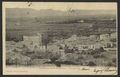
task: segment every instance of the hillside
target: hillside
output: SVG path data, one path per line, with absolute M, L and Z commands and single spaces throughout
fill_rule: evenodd
M 89 18 L 95 18 L 93 17 L 98 18 L 105 18 L 106 16 L 110 18 L 111 17 L 115 17 L 116 14 L 117 13 L 111 10 L 74 10 L 73 12 L 69 11 L 63 11 L 48 9 L 44 9 L 38 10 L 27 8 L 6 8 L 6 18 L 15 18 L 28 19 L 26 18 L 33 19 L 37 19 L 42 21 L 43 19 L 43 21 L 46 20 L 47 22 L 54 21 L 54 22 L 57 21 L 55 22 L 70 20 L 83 19 L 87 18 L 91 17 Z
M 116 18 L 115 12 L 110 10 L 106 11 L 97 10 L 74 10 L 74 12 L 63 11 L 59 11 L 50 9 L 42 10 L 36 10 L 27 8 L 23 9 L 17 8 L 8 9 L 7 7 L 6 12 L 6 21 L 7 35 L 6 35 L 8 39 L 16 38 L 20 39 L 25 34 L 35 34 L 39 32 L 42 33 L 46 32 L 50 33 L 54 36 L 61 37 L 71 36 L 73 34 L 82 35 L 99 34 L 103 33 L 114 32 L 116 29 L 116 21 L 115 16 Z M 84 22 L 78 22 L 82 20 L 84 20 Z M 111 20 L 112 19 L 114 20 Z

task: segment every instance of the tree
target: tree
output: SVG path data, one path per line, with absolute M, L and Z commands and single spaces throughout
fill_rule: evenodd
M 42 42 L 44 46 L 45 44 L 45 48 L 47 52 L 47 47 L 50 42 L 52 42 L 51 32 L 49 31 L 45 32 L 42 36 Z
M 110 39 L 111 42 L 116 42 L 116 39 Z

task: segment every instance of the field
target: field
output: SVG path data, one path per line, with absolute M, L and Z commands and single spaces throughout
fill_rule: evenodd
M 7 21 L 6 26 L 6 32 L 7 32 L 6 36 L 6 40 L 10 40 L 14 39 L 18 40 L 22 40 L 22 36 L 25 35 L 33 35 L 37 33 L 44 33 L 42 34 L 46 33 L 46 34 L 48 33 L 54 37 L 58 37 L 62 38 L 64 37 L 68 38 L 69 37 L 73 34 L 77 34 L 79 36 L 83 35 L 88 36 L 91 34 L 99 34 L 112 32 L 116 31 L 116 25 L 115 21 L 108 20 L 104 21 L 106 20 L 94 20 L 96 19 L 92 20 L 86 20 L 86 21 L 82 23 L 78 22 L 73 23 L 69 23 L 65 24 L 67 23 L 57 24 L 59 23 L 45 24 L 47 23 L 42 24 L 39 22 L 33 22 L 33 21 L 29 19 L 29 22 L 28 20 L 26 21 L 19 21 L 19 19 L 17 19 L 13 21 Z M 17 22 L 19 22 L 19 26 L 18 24 Z

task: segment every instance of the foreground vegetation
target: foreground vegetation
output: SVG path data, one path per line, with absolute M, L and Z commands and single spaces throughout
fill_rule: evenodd
M 26 48 L 23 48 L 22 51 L 19 51 L 15 49 L 11 51 L 7 51 L 6 60 L 6 64 L 9 65 L 28 65 L 26 66 L 31 65 L 37 65 L 41 66 L 39 65 L 49 64 L 47 65 L 52 64 L 56 64 L 54 65 L 59 64 L 75 65 L 88 66 L 116 66 L 116 50 L 114 51 L 111 50 L 107 51 L 102 48 L 94 50 L 77 51 L 71 52 L 66 52 L 65 50 L 65 58 L 62 58 L 65 60 L 60 60 L 61 56 L 59 53 L 60 52 L 51 51 L 47 50 L 49 51 L 36 50 L 33 52 L 27 52 L 30 50 Z

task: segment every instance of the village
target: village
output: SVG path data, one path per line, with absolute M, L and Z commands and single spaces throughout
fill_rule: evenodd
M 116 52 L 117 40 L 117 34 L 118 33 L 114 32 L 110 34 L 105 33 L 107 34 L 92 35 L 86 36 L 78 36 L 75 34 L 74 34 L 70 37 L 66 39 L 62 39 L 58 40 L 57 39 L 53 39 L 54 42 L 50 43 L 48 43 L 45 45 L 43 45 L 42 36 L 42 34 L 41 33 L 37 33 L 34 35 L 23 35 L 23 41 L 16 42 L 12 41 L 6 41 L 6 45 L 7 53 L 9 53 L 7 57 L 6 61 L 8 65 L 12 64 L 19 65 L 39 65 L 48 63 L 48 64 L 52 62 L 55 63 L 57 62 L 65 64 L 73 64 L 78 65 L 93 66 L 98 65 L 102 66 L 105 65 L 116 66 L 115 60 L 116 62 L 115 56 L 111 56 L 110 58 L 109 54 L 115 54 Z M 108 54 L 107 57 L 108 58 L 106 58 L 106 54 Z M 105 57 L 106 59 L 101 59 Z

